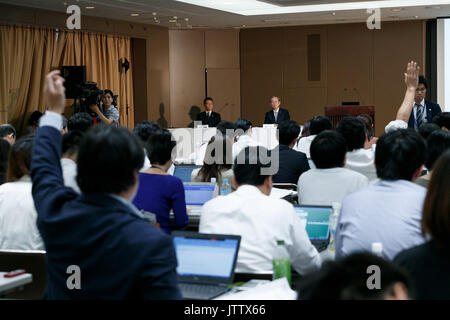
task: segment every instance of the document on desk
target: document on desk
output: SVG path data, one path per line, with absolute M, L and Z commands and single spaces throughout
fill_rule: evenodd
M 272 188 L 271 190 L 270 197 L 272 197 L 276 198 L 281 199 L 285 197 L 290 195 L 294 195 L 297 193 L 296 191 L 283 189 L 277 188 Z
M 214 300 L 297 300 L 297 293 L 291 289 L 286 278 L 282 278 L 270 282 L 266 284 L 262 284 L 255 287 L 247 290 L 234 293 L 230 293 L 222 295 Z

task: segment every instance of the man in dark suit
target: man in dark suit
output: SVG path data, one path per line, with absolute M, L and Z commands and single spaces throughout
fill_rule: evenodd
M 294 121 L 288 120 L 283 122 L 278 126 L 279 146 L 271 152 L 271 157 L 277 157 L 277 152 L 279 159 L 279 170 L 273 177 L 273 183 L 288 183 L 297 184 L 299 178 L 301 174 L 310 169 L 306 155 L 304 153 L 293 150 L 292 148 L 295 144 L 300 133 L 300 126 Z
M 282 122 L 286 120 L 290 120 L 290 118 L 289 111 L 285 109 L 280 108 L 281 101 L 279 97 L 274 96 L 270 98 L 270 103 L 271 105 L 273 110 L 270 111 L 265 114 L 265 117 L 264 124 L 274 124 L 278 125 Z
M 203 125 L 207 125 L 210 127 L 216 127 L 221 120 L 221 118 L 220 114 L 213 111 L 214 105 L 213 99 L 209 97 L 205 98 L 203 103 L 206 110 L 202 112 L 197 115 L 197 121 L 201 121 Z
M 431 123 L 434 117 L 438 114 L 442 112 L 440 106 L 435 103 L 425 99 L 427 88 L 427 84 L 426 80 L 423 76 L 419 76 L 419 83 L 416 89 L 415 99 L 414 104 L 408 123 L 408 128 L 414 128 L 417 132 L 419 128 L 423 123 Z
M 31 173 L 33 184 L 32 192 L 38 216 L 37 225 L 46 248 L 47 285 L 45 295 L 46 299 L 180 299 L 176 271 L 177 261 L 172 239 L 150 223 L 131 203 L 138 187 L 138 173 L 144 162 L 144 152 L 136 137 L 125 128 L 97 126 L 87 133 L 80 146 L 77 166 L 78 172 L 77 181 L 82 192 L 80 196 L 72 189 L 64 186 L 60 163 L 61 151 L 61 136 L 60 132 L 65 98 L 63 80 L 59 75 L 59 71 L 53 71 L 46 78 L 45 94 L 48 110 L 42 118 L 35 139 L 32 158 Z

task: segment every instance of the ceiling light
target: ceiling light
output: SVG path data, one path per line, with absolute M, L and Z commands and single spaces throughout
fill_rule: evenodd
M 135 17 L 139 16 L 139 13 L 131 13 L 132 18 L 133 17 Z
M 95 7 L 93 6 L 87 6 L 84 8 L 90 10 L 91 9 L 95 9 Z
M 421 0 L 379 0 L 337 3 L 289 6 L 280 6 L 265 2 L 256 0 L 230 0 L 226 1 L 208 0 L 176 0 L 176 1 L 209 8 L 246 16 L 261 15 L 283 14 L 292 13 L 300 13 L 323 12 L 353 10 L 360 10 L 405 7 L 423 7 L 425 1 Z M 450 0 L 428 0 L 426 4 L 430 6 L 443 5 L 450 5 Z

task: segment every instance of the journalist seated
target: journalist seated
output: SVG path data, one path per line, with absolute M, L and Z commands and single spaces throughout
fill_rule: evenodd
M 42 118 L 36 135 L 31 167 L 33 186 L 32 192 L 38 216 L 37 224 L 46 248 L 47 285 L 45 295 L 47 299 L 176 299 L 181 297 L 177 287 L 176 256 L 171 238 L 144 219 L 141 214 L 131 203 L 138 188 L 138 172 L 144 161 L 144 154 L 142 146 L 135 136 L 125 128 L 97 126 L 87 133 L 80 145 L 77 162 L 77 181 L 82 194 L 78 195 L 72 188 L 64 187 L 60 163 L 61 149 L 61 114 L 63 110 L 65 99 L 63 80 L 59 75 L 59 70 L 47 74 L 45 92 L 48 110 Z

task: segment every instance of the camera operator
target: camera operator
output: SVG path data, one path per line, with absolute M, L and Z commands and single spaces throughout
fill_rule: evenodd
M 119 112 L 117 108 L 113 104 L 114 96 L 111 90 L 108 89 L 104 91 L 104 95 L 102 100 L 103 102 L 103 114 L 98 106 L 94 104 L 90 105 L 90 109 L 97 115 L 104 124 L 109 125 L 113 124 L 118 126 L 119 120 Z

